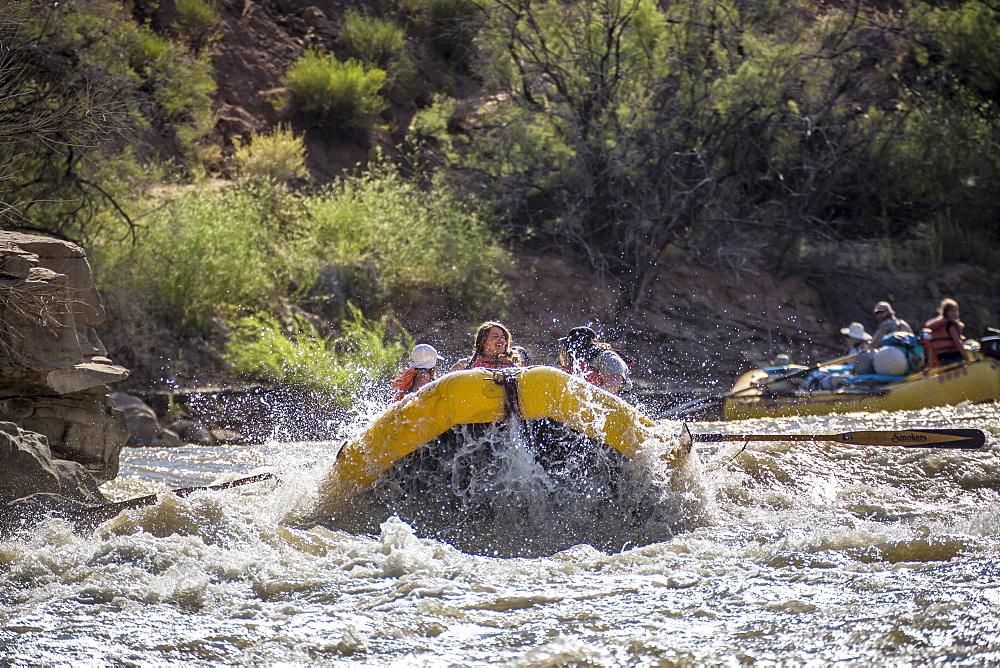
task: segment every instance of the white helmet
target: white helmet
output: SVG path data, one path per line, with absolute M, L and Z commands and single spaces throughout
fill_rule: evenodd
M 434 347 L 428 344 L 419 344 L 412 350 L 410 366 L 420 369 L 430 369 L 435 367 L 439 361 L 443 361 Z

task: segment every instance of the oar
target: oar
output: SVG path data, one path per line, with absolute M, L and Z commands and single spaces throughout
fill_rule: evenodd
M 125 510 L 153 505 L 161 494 L 151 494 L 140 497 L 93 507 L 85 510 L 76 517 L 76 521 L 91 525 L 95 525 L 114 517 Z M 273 473 L 264 473 L 214 485 L 182 488 L 168 492 L 181 497 L 184 497 L 194 492 L 204 490 L 220 490 L 276 478 Z
M 693 399 L 665 411 L 663 417 L 669 418 L 684 417 L 700 410 L 707 409 L 709 405 L 723 402 L 728 398 L 741 395 L 754 390 L 785 380 L 830 366 L 849 362 L 856 358 L 856 353 L 836 358 L 781 375 L 739 390 L 733 390 L 723 393 Z
M 985 432 L 977 429 L 920 429 L 916 430 L 881 431 L 859 431 L 836 434 L 714 434 L 710 433 L 692 434 L 692 439 L 696 442 L 790 441 L 821 441 L 857 445 L 892 446 L 911 448 L 937 448 L 971 450 L 981 449 L 986 443 Z

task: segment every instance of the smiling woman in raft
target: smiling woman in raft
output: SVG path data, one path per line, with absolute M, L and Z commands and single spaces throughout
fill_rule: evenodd
M 474 339 L 474 351 L 472 356 L 461 359 L 452 367 L 452 371 L 476 368 L 499 369 L 519 366 L 523 366 L 523 362 L 517 354 L 511 348 L 512 338 L 509 329 L 499 322 L 488 321 L 481 324 L 477 330 Z

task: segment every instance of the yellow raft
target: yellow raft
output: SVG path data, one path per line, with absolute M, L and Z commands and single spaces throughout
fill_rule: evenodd
M 1000 360 L 978 355 L 974 362 L 953 365 L 914 374 L 880 385 L 847 385 L 831 391 L 815 391 L 801 390 L 775 392 L 766 385 L 767 373 L 761 370 L 750 371 L 738 379 L 723 406 L 724 417 L 731 420 L 854 412 L 872 412 L 922 409 L 927 407 L 952 405 L 964 402 L 980 403 L 1000 400 Z
M 503 376 L 516 380 L 519 412 L 524 420 L 553 419 L 632 458 L 641 448 L 653 445 L 669 465 L 679 466 L 682 458 L 690 451 L 690 440 L 664 434 L 654 421 L 637 411 L 625 401 L 557 368 L 542 366 L 496 370 L 476 369 L 449 373 L 394 404 L 374 421 L 360 436 L 344 444 L 326 483 L 337 485 L 341 494 L 365 489 L 402 458 L 457 425 L 498 422 L 506 418 Z

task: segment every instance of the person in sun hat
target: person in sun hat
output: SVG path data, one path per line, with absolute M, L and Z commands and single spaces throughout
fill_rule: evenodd
M 390 386 L 395 392 L 394 400 L 399 400 L 435 379 L 437 363 L 444 360 L 434 347 L 428 344 L 418 344 L 412 351 L 408 367 L 400 373 Z
M 912 334 L 913 330 L 907 322 L 897 317 L 893 309 L 889 303 L 885 301 L 881 301 L 876 303 L 873 310 L 873 314 L 878 324 L 872 335 L 872 340 L 876 346 L 880 345 L 882 340 L 887 335 L 899 331 L 904 331 Z
M 865 331 L 863 324 L 859 322 L 852 322 L 849 326 L 841 329 L 840 333 L 844 335 L 847 339 L 848 345 L 845 355 L 855 355 L 868 350 L 871 341 L 873 337 Z
M 577 375 L 611 393 L 617 395 L 629 385 L 629 368 L 625 360 L 609 344 L 599 341 L 596 333 L 591 327 L 576 327 L 571 329 L 567 336 L 560 338 L 561 348 L 559 358 L 561 368 L 568 373 Z

